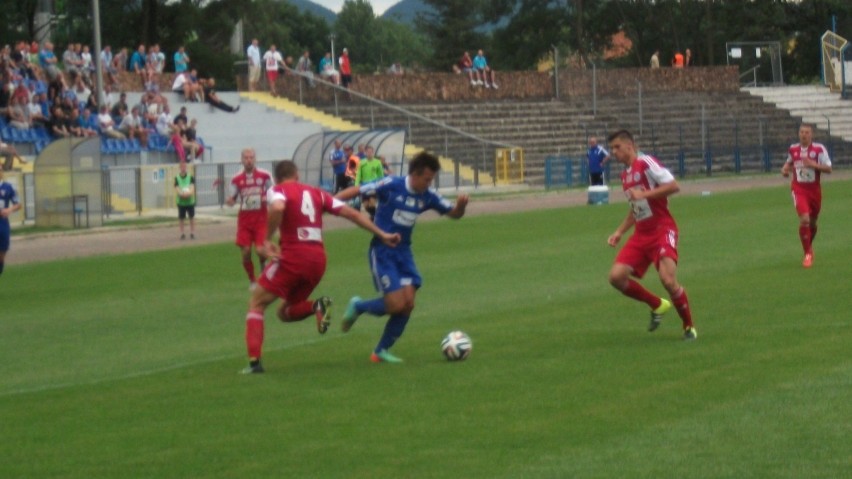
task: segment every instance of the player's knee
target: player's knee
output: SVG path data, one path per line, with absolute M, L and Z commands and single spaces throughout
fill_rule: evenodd
M 620 291 L 624 289 L 627 285 L 628 280 L 628 276 L 619 271 L 612 270 L 609 275 L 608 279 L 610 284 L 616 289 Z

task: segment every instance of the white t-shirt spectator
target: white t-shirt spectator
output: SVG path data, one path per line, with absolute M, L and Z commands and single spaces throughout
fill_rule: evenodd
M 260 52 L 259 48 L 252 44 L 247 49 L 247 57 L 251 60 L 251 64 L 259 68 L 261 59 Z
M 169 136 L 171 134 L 172 124 L 173 123 L 171 115 L 163 111 L 159 116 L 157 120 L 156 127 L 157 132 L 161 135 L 165 136 Z
M 278 69 L 278 65 L 283 62 L 282 56 L 279 51 L 274 51 L 274 52 L 270 50 L 265 53 L 263 57 L 266 67 L 267 71 L 275 71 Z
M 114 121 L 109 113 L 105 112 L 106 113 L 99 113 L 97 117 L 100 127 L 102 131 L 109 131 L 114 129 Z
M 186 82 L 186 75 L 182 73 L 177 75 L 176 74 L 172 87 L 172 91 L 183 93 L 183 89 Z

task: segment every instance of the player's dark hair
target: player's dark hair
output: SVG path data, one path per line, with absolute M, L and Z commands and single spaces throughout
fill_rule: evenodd
M 293 161 L 289 160 L 283 160 L 275 165 L 275 169 L 274 171 L 276 183 L 295 177 L 297 173 L 297 169 L 296 165 Z
M 608 139 L 609 144 L 617 139 L 624 140 L 634 143 L 634 139 L 631 133 L 627 129 L 623 129 L 615 132 L 609 135 Z
M 425 151 L 422 151 L 413 157 L 409 164 L 409 174 L 418 174 L 427 169 L 437 173 L 441 169 L 440 162 L 436 156 Z
M 814 130 L 815 132 L 815 128 L 813 124 L 811 123 L 804 122 L 799 125 L 799 129 L 804 128 L 802 127 L 809 128 L 813 134 Z

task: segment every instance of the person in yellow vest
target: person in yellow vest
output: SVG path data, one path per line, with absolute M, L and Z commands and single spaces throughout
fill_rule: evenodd
M 185 221 L 187 217 L 189 218 L 190 230 L 190 239 L 195 239 L 194 232 L 195 228 L 195 224 L 194 220 L 196 200 L 195 179 L 187 170 L 187 162 L 180 162 L 180 173 L 175 178 L 174 185 L 176 192 L 176 204 L 178 208 L 181 240 L 186 240 L 185 229 Z
M 355 154 L 351 145 L 344 145 L 344 155 L 347 159 L 345 174 L 348 180 L 348 181 L 345 187 L 354 186 L 361 159 L 357 154 Z M 360 211 L 361 203 L 360 196 L 352 199 L 349 203 L 350 206 Z

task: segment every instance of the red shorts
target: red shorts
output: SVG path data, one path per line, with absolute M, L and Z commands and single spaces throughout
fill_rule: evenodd
M 267 230 L 267 219 L 264 213 L 259 215 L 242 215 L 238 216 L 237 229 L 236 244 L 241 247 L 249 247 L 253 244 L 258 247 L 263 245 L 266 238 Z
M 279 74 L 277 70 L 271 71 L 267 70 L 269 71 L 266 72 L 267 78 L 270 84 L 274 83 L 277 79 Z
M 812 219 L 818 217 L 821 209 L 821 190 L 793 190 L 792 194 L 794 205 L 798 215 L 808 214 Z
M 264 269 L 258 280 L 258 284 L 266 290 L 272 292 L 290 304 L 295 304 L 307 300 L 313 291 L 322 279 L 326 268 L 326 257 L 306 258 L 299 255 L 292 255 L 298 259 L 289 260 L 285 257 L 270 262 Z
M 616 256 L 615 262 L 627 265 L 632 268 L 632 275 L 638 278 L 642 278 L 650 265 L 654 264 L 655 268 L 659 269 L 660 258 L 668 257 L 677 262 L 678 258 L 677 246 L 678 230 L 674 227 L 661 228 L 656 234 L 633 234 Z

